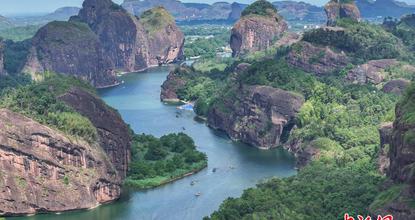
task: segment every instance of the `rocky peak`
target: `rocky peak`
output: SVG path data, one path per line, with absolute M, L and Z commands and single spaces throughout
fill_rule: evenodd
M 86 22 L 91 28 L 95 30 L 100 22 L 102 21 L 104 17 L 108 15 L 110 12 L 123 11 L 121 7 L 114 3 L 110 0 L 85 0 L 83 3 L 82 8 L 79 12 L 79 17 L 80 17 L 82 21 Z
M 346 18 L 358 21 L 360 21 L 361 17 L 360 12 L 357 6 L 356 5 L 354 0 L 330 0 L 325 6 L 325 10 L 327 17 L 327 25 L 330 26 L 335 26 L 336 24 L 336 20 L 339 19 Z
M 51 71 L 64 74 L 76 76 L 89 82 L 96 87 L 104 87 L 118 83 L 116 78 L 112 61 L 105 55 L 98 37 L 94 33 L 85 23 L 75 22 L 68 22 L 56 21 L 48 24 L 41 28 L 32 39 L 32 46 L 25 65 L 21 72 L 30 73 L 33 79 L 37 79 L 37 74 L 47 71 Z
M 140 22 L 143 26 L 146 32 L 149 36 L 148 40 L 149 46 L 149 66 L 171 63 L 183 59 L 184 34 L 181 31 L 177 26 L 175 22 L 174 17 L 163 7 L 159 6 L 144 12 L 140 18 Z
M 151 66 L 174 62 L 183 57 L 184 36 L 177 26 L 169 13 L 161 8 L 151 10 L 140 20 L 110 0 L 85 0 L 78 16 L 72 16 L 69 22 L 52 22 L 41 28 L 33 39 L 29 56 L 23 71 L 33 75 L 47 71 L 73 75 L 88 81 L 96 87 L 107 87 L 118 84 L 114 71 L 130 72 L 143 70 Z
M 242 12 L 242 16 L 234 26 L 232 30 L 230 42 L 234 57 L 246 53 L 264 50 L 268 48 L 274 44 L 288 28 L 287 24 L 282 17 L 278 15 L 277 10 L 272 4 L 264 0 L 258 0 L 246 8 Z

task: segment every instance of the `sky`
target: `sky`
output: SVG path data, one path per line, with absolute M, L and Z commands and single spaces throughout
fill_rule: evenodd
M 84 0 L 0 0 L 0 15 L 6 15 L 6 16 L 22 14 L 35 14 L 46 13 L 51 12 L 58 8 L 66 6 L 81 6 L 83 1 Z M 227 1 L 227 0 L 207 0 L 203 1 L 197 0 L 181 0 L 184 2 L 190 2 L 211 3 L 219 1 Z M 322 5 L 329 0 L 301 0 L 307 2 L 318 5 Z M 230 2 L 236 1 L 242 3 L 250 3 L 255 0 L 228 0 Z M 400 0 L 411 4 L 415 4 L 415 0 Z M 121 3 L 124 1 L 122 0 L 113 0 L 114 2 Z

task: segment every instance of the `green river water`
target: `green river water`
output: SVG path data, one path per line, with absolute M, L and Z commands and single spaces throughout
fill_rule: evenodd
M 125 83 L 117 87 L 100 90 L 99 94 L 109 105 L 119 110 L 124 120 L 129 123 L 136 133 L 145 133 L 159 136 L 174 132 L 185 132 L 194 139 L 199 149 L 208 155 L 208 167 L 197 174 L 151 190 L 141 191 L 125 189 L 121 199 L 113 203 L 100 206 L 96 209 L 55 214 L 36 215 L 28 217 L 12 218 L 22 220 L 49 220 L 53 219 L 66 220 L 144 220 L 150 219 L 171 220 L 195 220 L 200 219 L 216 210 L 224 199 L 231 197 L 237 197 L 241 195 L 244 189 L 255 186 L 256 183 L 273 176 L 284 177 L 295 175 L 295 159 L 287 152 L 280 149 L 265 151 L 239 143 L 233 142 L 224 134 L 208 128 L 203 122 L 196 120 L 194 112 L 183 110 L 178 110 L 176 106 L 163 104 L 159 99 L 160 91 L 160 86 L 166 78 L 169 71 L 172 67 L 156 67 L 143 72 L 126 74 L 120 78 Z M 191 181 L 196 181 L 195 185 L 191 186 Z M 200 196 L 196 197 L 195 193 L 201 192 Z M 216 172 L 212 172 L 212 168 L 217 168 Z

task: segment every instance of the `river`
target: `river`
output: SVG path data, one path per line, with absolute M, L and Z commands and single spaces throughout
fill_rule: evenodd
M 12 219 L 39 220 L 49 220 L 53 219 L 68 220 L 145 220 L 151 219 L 170 220 L 196 220 L 208 215 L 217 210 L 222 201 L 229 197 L 239 197 L 246 188 L 253 187 L 257 183 L 272 176 L 285 177 L 296 174 L 295 168 L 295 159 L 287 152 L 280 149 L 265 151 L 232 141 L 225 135 L 209 128 L 202 122 L 195 120 L 195 115 L 192 111 L 178 110 L 176 106 L 163 104 L 159 99 L 160 91 L 160 86 L 166 78 L 170 67 L 156 67 L 143 72 L 126 74 L 120 78 L 125 82 L 117 87 L 100 90 L 99 95 L 111 106 L 119 110 L 124 120 L 138 133 L 152 134 L 158 136 L 174 132 L 184 132 L 193 138 L 199 150 L 205 152 L 208 157 L 208 167 L 197 174 L 151 190 L 141 191 L 126 189 L 119 201 L 90 210 L 30 216 Z M 201 192 L 200 196 L 196 197 L 195 194 Z M 191 187 L 192 180 L 196 183 Z M 216 172 L 211 171 L 216 168 Z

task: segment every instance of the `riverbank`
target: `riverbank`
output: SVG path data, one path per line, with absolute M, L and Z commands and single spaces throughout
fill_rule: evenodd
M 128 187 L 132 187 L 138 189 L 150 189 L 158 187 L 166 184 L 171 183 L 177 180 L 190 176 L 199 172 L 207 167 L 207 160 L 200 162 L 192 165 L 191 169 L 186 169 L 178 170 L 172 173 L 172 175 L 168 176 L 157 176 L 152 178 L 148 178 L 140 180 L 135 180 L 131 178 L 127 178 L 124 183 L 124 185 Z

